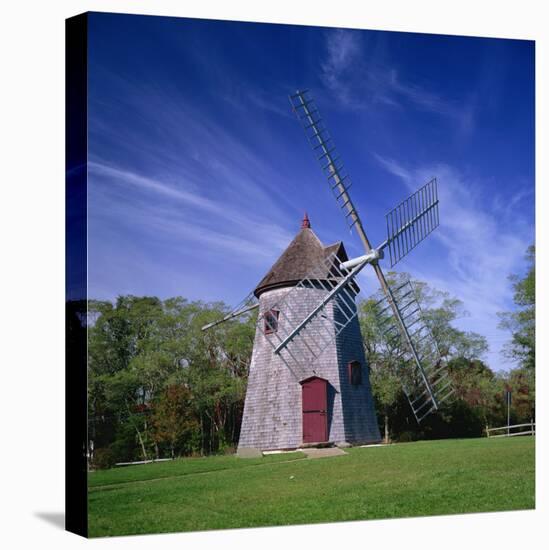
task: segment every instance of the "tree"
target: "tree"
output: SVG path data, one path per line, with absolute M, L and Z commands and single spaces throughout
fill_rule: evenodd
M 535 418 L 535 381 L 534 370 L 529 367 L 521 367 L 510 371 L 506 378 L 506 386 L 512 393 L 512 411 L 515 421 L 519 423 L 525 423 Z
M 158 386 L 167 375 L 169 360 L 156 351 L 161 340 L 159 322 L 163 314 L 162 302 L 156 297 L 143 297 L 126 296 L 118 298 L 115 304 L 95 301 L 90 304 L 89 309 L 97 313 L 95 323 L 89 328 L 88 351 L 89 407 L 93 434 L 101 439 L 105 430 L 107 439 L 117 433 L 127 436 L 128 430 L 133 431 L 143 460 L 147 460 L 150 454 L 148 448 L 152 441 L 148 419 L 151 404 Z M 134 457 L 116 457 L 121 459 Z
M 377 410 L 381 412 L 383 417 L 383 429 L 385 440 L 389 441 L 391 429 L 398 438 L 405 432 L 425 437 L 451 435 L 452 410 L 445 411 L 445 422 L 427 420 L 419 428 L 413 418 L 401 388 L 398 357 L 400 350 L 391 348 L 385 342 L 375 304 L 383 295 L 379 291 L 359 304 L 359 316 L 366 354 L 370 369 L 370 378 Z M 470 366 L 473 361 L 478 361 L 488 349 L 486 339 L 480 334 L 460 330 L 453 325 L 454 321 L 468 315 L 459 299 L 452 297 L 447 293 L 439 291 L 420 281 L 412 281 L 415 296 L 422 309 L 422 317 L 431 330 L 439 346 L 443 360 L 450 361 L 459 359 L 463 365 Z M 389 272 L 387 279 L 393 289 L 403 284 L 409 277 L 404 273 Z M 461 372 L 465 378 L 469 375 L 472 388 L 475 369 L 464 368 Z M 466 423 L 471 422 L 471 414 L 467 413 L 462 421 Z M 476 428 L 468 431 L 464 429 L 464 433 L 475 433 Z M 391 315 L 388 309 L 383 315 Z
M 482 426 L 486 429 L 501 419 L 501 410 L 499 398 L 503 390 L 503 383 L 485 363 L 479 359 L 469 359 L 463 356 L 458 356 L 448 362 L 448 367 L 456 394 L 482 421 Z
M 393 360 L 391 354 L 384 341 L 376 315 L 375 298 L 361 301 L 358 308 L 359 317 L 365 350 L 370 372 L 370 381 L 374 398 L 376 402 L 376 409 L 382 411 L 383 419 L 384 442 L 388 443 L 390 439 L 390 417 L 401 392 L 401 383 L 394 371 Z
M 396 403 L 401 393 L 401 384 L 399 378 L 394 374 L 393 369 L 385 368 L 381 365 L 377 364 L 371 370 L 370 383 L 371 381 L 372 390 L 378 405 L 376 408 L 382 412 L 383 418 L 384 442 L 387 443 L 390 441 L 390 429 L 389 421 L 392 409 Z
M 516 275 L 511 275 L 509 279 L 513 282 L 514 300 L 517 307 L 516 311 L 500 313 L 500 328 L 510 331 L 512 335 L 511 341 L 506 347 L 504 352 L 507 357 L 518 362 L 521 366 L 533 371 L 535 367 L 535 246 L 531 245 L 527 251 L 526 257 L 528 268 L 526 275 L 522 278 Z
M 171 385 L 165 389 L 155 406 L 152 418 L 154 430 L 154 438 L 158 445 L 165 443 L 169 446 L 171 458 L 175 457 L 178 448 L 184 452 L 191 450 L 199 428 L 198 423 L 193 413 L 191 391 L 184 385 Z
M 227 312 L 227 307 L 219 303 L 190 302 L 180 297 L 163 300 L 153 297 L 120 296 L 115 303 L 92 301 L 89 306 L 94 321 L 88 328 L 88 379 L 90 434 L 96 449 L 110 448 L 116 461 L 125 461 L 140 458 L 147 460 L 167 452 L 172 456 L 196 452 L 211 453 L 237 444 L 255 328 L 255 318 L 253 314 L 224 323 L 214 331 L 202 332 L 200 327 L 208 322 L 221 317 Z

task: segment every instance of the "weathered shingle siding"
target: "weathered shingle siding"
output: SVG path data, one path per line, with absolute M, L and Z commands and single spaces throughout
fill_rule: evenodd
M 302 413 L 300 381 L 314 375 L 329 380 L 328 414 L 329 440 L 338 443 L 358 443 L 379 441 L 380 437 L 370 387 L 358 320 L 356 317 L 340 336 L 326 349 L 313 365 L 291 364 L 289 368 L 281 358 L 273 353 L 273 348 L 267 339 L 276 337 L 264 334 L 261 322 L 257 326 L 251 363 L 239 447 L 254 447 L 262 449 L 280 449 L 301 447 L 302 443 Z M 290 307 L 293 312 L 283 311 L 293 324 L 301 320 L 321 298 L 325 294 L 324 290 L 303 288 L 292 293 Z M 283 288 L 264 292 L 260 297 L 260 315 L 281 302 L 292 288 Z M 362 366 L 362 385 L 351 387 L 348 378 L 348 362 L 352 360 L 358 360 Z M 313 322 L 309 332 L 314 332 L 316 323 L 323 322 L 319 319 Z M 328 314 L 333 315 L 333 308 L 328 307 Z M 281 324 L 285 320 L 281 312 Z
M 352 444 L 375 442 L 381 440 L 371 389 L 369 377 L 369 369 L 365 355 L 358 317 L 355 317 L 338 338 L 337 347 L 338 362 L 340 375 L 340 393 L 343 406 L 343 420 L 345 427 L 345 440 Z M 348 363 L 354 360 L 360 362 L 362 373 L 362 384 L 354 386 L 350 383 L 348 372 Z
M 263 324 L 259 321 L 256 331 L 248 382 L 244 411 L 239 443 L 239 447 L 255 447 L 263 449 L 295 448 L 301 446 L 301 387 L 298 380 L 281 359 L 273 353 L 273 346 L 266 340 L 276 336 L 263 334 Z M 285 288 L 263 293 L 260 298 L 259 317 L 278 302 L 291 289 Z

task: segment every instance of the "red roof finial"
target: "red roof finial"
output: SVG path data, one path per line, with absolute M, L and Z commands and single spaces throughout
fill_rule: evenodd
M 302 229 L 307 228 L 309 228 L 310 230 L 311 224 L 306 211 L 302 220 L 301 227 Z

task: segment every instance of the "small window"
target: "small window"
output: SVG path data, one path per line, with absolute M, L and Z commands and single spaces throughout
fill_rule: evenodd
M 349 372 L 349 381 L 351 385 L 360 385 L 362 382 L 362 371 L 360 362 L 356 361 L 351 361 L 348 366 Z
M 264 314 L 264 334 L 270 334 L 278 331 L 278 326 L 279 310 L 271 309 Z

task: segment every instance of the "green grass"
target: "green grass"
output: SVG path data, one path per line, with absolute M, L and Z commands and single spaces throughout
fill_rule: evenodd
M 299 453 L 269 456 L 262 459 L 239 459 L 235 457 L 215 457 L 199 459 L 183 459 L 171 462 L 128 467 L 89 474 L 89 536 L 101 536 L 279 525 L 525 509 L 534 508 L 535 439 L 531 437 L 511 438 L 429 441 L 378 447 L 349 449 L 346 456 L 309 460 Z
M 134 482 L 145 481 L 224 470 L 230 470 L 257 465 L 262 465 L 305 458 L 305 454 L 298 452 L 270 455 L 255 459 L 239 459 L 235 455 L 223 456 L 214 456 L 203 458 L 188 458 L 165 462 L 160 462 L 134 466 L 129 466 L 107 470 L 92 472 L 88 477 L 88 488 L 105 487 Z

